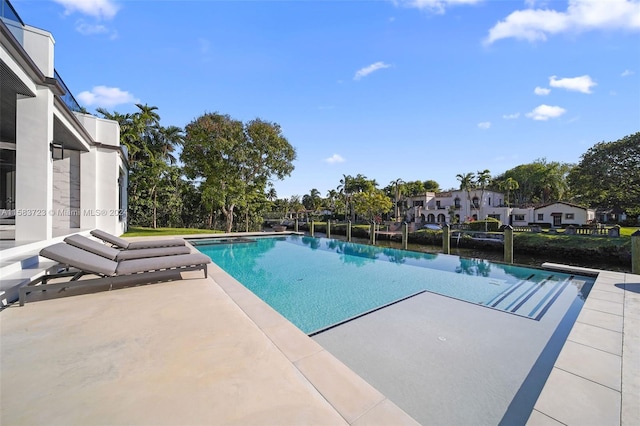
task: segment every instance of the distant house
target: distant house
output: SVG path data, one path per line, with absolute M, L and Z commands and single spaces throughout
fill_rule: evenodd
M 603 223 L 618 223 L 626 220 L 627 218 L 626 212 L 619 208 L 615 208 L 611 209 L 596 209 L 596 218 L 598 222 Z
M 549 223 L 555 227 L 571 225 L 584 225 L 591 221 L 595 221 L 595 210 L 567 202 L 555 202 L 534 208 L 534 223 Z
M 420 223 L 442 223 L 461 222 L 484 219 L 494 211 L 503 207 L 504 193 L 488 190 L 474 189 L 469 192 L 462 190 L 439 192 L 427 192 L 423 195 L 406 198 L 407 210 L 404 220 Z
M 556 227 L 571 225 L 584 225 L 596 219 L 595 210 L 566 202 L 555 202 L 536 207 L 508 207 L 503 205 L 504 194 L 499 192 L 485 190 L 483 195 L 481 190 L 472 190 L 470 194 L 461 190 L 436 193 L 429 192 L 417 197 L 409 197 L 405 201 L 408 208 L 404 218 L 407 222 L 424 223 L 456 223 L 493 218 L 499 220 L 504 224 L 516 226 L 525 226 L 535 223 L 546 223 Z

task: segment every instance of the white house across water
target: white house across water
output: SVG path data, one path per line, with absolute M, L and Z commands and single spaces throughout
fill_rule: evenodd
M 584 225 L 595 219 L 595 210 L 565 202 L 557 202 L 534 207 L 510 207 L 505 205 L 505 194 L 496 191 L 476 189 L 469 192 L 462 190 L 435 193 L 428 192 L 420 196 L 407 198 L 408 208 L 404 220 L 418 224 L 429 223 L 451 224 L 491 218 L 499 220 L 504 224 L 516 226 L 525 226 L 533 224 L 547 224 L 554 227 L 573 225 Z

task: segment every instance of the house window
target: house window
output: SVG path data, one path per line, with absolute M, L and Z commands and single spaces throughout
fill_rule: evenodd
M 479 208 L 479 201 L 478 197 L 474 197 L 472 200 L 474 207 L 475 208 Z
M 460 199 L 456 197 L 454 200 L 454 206 L 455 208 L 459 208 L 461 207 L 460 204 Z
M 498 214 L 489 214 L 488 217 L 491 218 L 498 220 L 500 220 L 500 216 L 502 215 Z
M 514 217 L 514 221 L 525 221 L 525 215 L 523 214 L 515 214 Z
M 422 207 L 424 203 L 423 202 L 422 200 L 418 201 L 414 201 L 413 204 L 414 207 Z
M 488 205 L 491 206 L 491 197 L 488 197 Z
M 441 207 L 441 202 L 440 200 L 436 200 L 436 206 L 439 210 Z
M 544 214 L 538 214 L 537 216 L 537 220 L 540 221 L 544 220 Z
M 573 220 L 574 218 L 574 213 L 566 213 L 565 215 L 565 219 L 568 219 Z

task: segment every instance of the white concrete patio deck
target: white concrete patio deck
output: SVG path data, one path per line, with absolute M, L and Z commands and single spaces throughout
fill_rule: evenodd
M 215 265 L 210 265 L 208 280 L 197 273 L 186 273 L 187 280 L 117 290 L 12 306 L 0 313 L 0 349 L 2 372 L 0 379 L 0 424 L 357 424 L 416 424 L 402 410 Z M 601 272 L 527 424 L 640 425 L 640 281 L 638 275 Z
M 0 313 L 0 357 L 2 368 L 0 379 L 0 424 L 131 425 L 285 424 L 352 425 L 417 424 L 413 419 L 308 337 L 214 265 L 209 265 L 209 278 L 203 280 L 201 271 L 184 273 L 185 280 L 30 302 L 23 307 L 14 304 Z M 236 287 L 226 289 L 247 304 L 242 310 L 223 289 L 225 283 Z

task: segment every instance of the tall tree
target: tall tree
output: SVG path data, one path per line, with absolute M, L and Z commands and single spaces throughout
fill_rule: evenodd
M 471 215 L 471 198 L 470 196 L 471 190 L 475 188 L 475 177 L 474 173 L 470 172 L 463 174 L 457 174 L 456 177 L 460 183 L 460 190 L 463 190 L 467 192 L 468 200 L 468 211 Z
M 121 135 L 121 144 L 127 147 L 129 168 L 129 221 L 133 224 L 155 227 L 159 226 L 158 217 L 162 217 L 164 222 L 169 219 L 173 224 L 178 216 L 168 210 L 176 208 L 174 202 L 168 203 L 168 194 L 179 194 L 180 174 L 170 167 L 176 162 L 172 154 L 176 144 L 181 143 L 183 134 L 180 128 L 173 126 L 166 128 L 160 127 L 160 117 L 155 106 L 136 104 L 138 111 L 131 114 L 112 113 L 99 107 L 96 111 L 105 118 L 117 121 L 120 125 Z M 159 198 L 165 198 L 165 204 L 160 203 Z
M 279 125 L 259 119 L 253 120 L 245 124 L 226 115 L 208 112 L 187 125 L 183 149 L 180 158 L 183 163 L 186 176 L 191 179 L 202 180 L 204 200 L 212 212 L 214 208 L 219 208 L 225 216 L 227 232 L 231 232 L 234 221 L 234 212 L 237 206 L 251 202 L 251 194 L 259 193 L 264 194 L 268 180 L 272 178 L 282 179 L 290 174 L 294 168 L 292 163 L 296 156 L 295 150 L 283 135 Z
M 353 198 L 354 208 L 357 214 L 363 216 L 369 220 L 374 220 L 378 216 L 386 213 L 390 211 L 392 207 L 392 203 L 389 197 L 385 195 L 383 191 L 375 188 L 367 191 L 356 192 Z
M 438 192 L 440 191 L 440 187 L 438 183 L 434 180 L 424 180 L 423 185 L 426 193 L 427 192 Z
M 568 192 L 567 176 L 573 165 L 567 163 L 553 162 L 549 162 L 544 158 L 536 160 L 532 163 L 517 166 L 496 177 L 495 181 L 499 182 L 511 177 L 519 183 L 519 187 L 514 190 L 514 200 L 517 205 L 526 205 L 542 203 L 564 200 Z
M 601 142 L 596 144 L 581 156 L 581 160 L 577 166 L 573 168 L 569 174 L 568 180 L 576 201 L 596 207 L 607 208 L 618 208 L 626 211 L 628 215 L 640 215 L 640 131 L 612 142 Z
M 302 202 L 306 209 L 315 212 L 319 210 L 322 204 L 322 198 L 320 192 L 314 187 L 310 192 L 310 193 L 303 196 Z
M 399 178 L 394 181 L 391 182 L 395 189 L 394 193 L 395 213 L 394 211 L 396 221 L 400 221 L 400 197 L 402 193 L 403 185 L 405 182 L 401 179 Z
M 479 210 L 482 206 L 484 202 L 484 197 L 485 191 L 487 187 L 491 181 L 491 172 L 487 169 L 477 172 L 476 177 L 476 184 L 480 187 L 481 191 L 480 203 L 476 208 L 478 212 L 478 218 L 481 219 L 479 216 Z
M 352 188 L 351 181 L 353 178 L 349 175 L 343 175 L 342 179 L 340 179 L 339 184 L 337 190 L 344 200 L 344 207 L 345 221 L 350 213 L 350 207 L 351 192 Z
M 330 211 L 331 209 L 332 214 L 336 212 L 337 204 L 338 206 L 339 195 L 337 191 L 332 189 L 328 190 L 325 201 L 326 206 Z
M 507 192 L 506 203 L 509 208 L 510 206 L 510 197 L 511 191 L 513 191 L 519 188 L 519 184 L 516 180 L 511 177 L 507 177 L 506 179 L 498 182 L 498 186 L 500 190 L 503 190 Z

